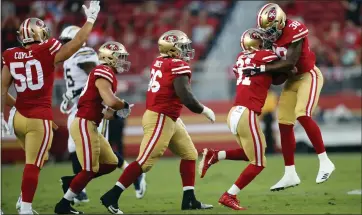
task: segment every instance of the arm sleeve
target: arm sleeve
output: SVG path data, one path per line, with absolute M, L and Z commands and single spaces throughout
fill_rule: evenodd
M 187 75 L 190 79 L 191 77 L 191 69 L 189 65 L 189 64 L 184 61 L 176 59 L 173 59 L 170 66 L 171 73 L 174 78 L 181 75 Z
M 99 67 L 95 68 L 92 72 L 93 72 L 96 79 L 99 78 L 103 78 L 107 80 L 112 84 L 113 84 L 115 77 L 113 73 L 114 72 L 112 72 L 101 67 Z

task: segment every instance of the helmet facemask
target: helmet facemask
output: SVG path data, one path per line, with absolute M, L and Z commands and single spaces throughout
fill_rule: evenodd
M 278 29 L 277 26 L 279 24 L 275 23 L 273 25 L 265 29 L 262 29 L 263 33 L 263 37 L 264 39 L 273 43 L 273 42 L 277 41 L 277 39 L 281 36 L 282 32 L 282 30 Z
M 186 61 L 189 61 L 194 58 L 195 54 L 195 50 L 193 48 L 192 50 L 191 42 L 187 43 L 176 43 L 175 46 L 179 51 L 180 54 L 179 55 L 180 58 Z
M 128 57 L 128 54 L 122 54 L 114 53 L 115 57 L 117 57 L 117 60 L 114 66 L 116 69 L 118 73 L 128 72 L 129 71 L 131 66 L 131 62 L 126 60 L 129 58 Z

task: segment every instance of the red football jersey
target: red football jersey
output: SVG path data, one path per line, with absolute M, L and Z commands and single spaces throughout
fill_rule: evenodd
M 110 67 L 105 65 L 97 65 L 91 72 L 88 77 L 87 82 L 81 94 L 79 99 L 77 108 L 78 108 L 76 116 L 82 118 L 95 122 L 98 126 L 102 119 L 104 115 L 103 116 L 102 110 L 104 109 L 104 105 L 102 104 L 103 100 L 100 95 L 99 91 L 95 84 L 96 80 L 99 78 L 103 78 L 109 81 L 112 85 L 112 90 L 114 94 L 117 89 L 117 81 L 114 70 Z
M 241 72 L 243 67 L 251 64 L 257 66 L 279 59 L 275 53 L 270 50 L 261 50 L 250 53 L 241 52 L 238 56 L 236 64 L 233 69 L 234 72 L 237 78 L 237 82 L 236 95 L 235 99 L 234 106 L 243 106 L 248 108 L 248 109 L 260 114 L 265 102 L 269 88 L 272 83 L 272 78 L 271 74 L 265 73 L 258 75 L 247 77 Z
M 302 46 L 301 54 L 296 66 L 298 70 L 298 74 L 309 72 L 314 67 L 316 59 L 314 52 L 310 50 L 308 38 L 308 31 L 307 27 L 303 24 L 297 21 L 286 19 L 286 25 L 283 30 L 282 35 L 278 39 L 273 45 L 273 50 L 281 59 L 285 59 L 287 54 L 287 50 L 290 44 L 300 40 L 304 39 Z
M 189 77 L 189 81 L 191 81 L 191 71 L 190 67 L 188 63 L 180 59 L 167 58 L 161 57 L 157 57 L 152 64 L 150 73 L 151 75 L 151 79 L 148 88 L 146 99 L 146 109 L 159 113 L 162 113 L 176 121 L 178 117 L 179 117 L 183 106 L 179 98 L 176 94 L 173 84 L 173 80 L 177 77 L 181 75 L 186 75 Z
M 54 60 L 56 53 L 60 50 L 61 44 L 58 40 L 52 38 L 38 44 L 34 44 L 28 49 L 23 47 L 19 47 L 8 49 L 3 53 L 3 64 L 9 67 L 10 72 L 14 80 L 14 85 L 17 92 L 16 102 L 15 106 L 21 114 L 28 118 L 33 118 L 51 120 L 53 119 L 52 108 L 52 94 L 54 78 Z

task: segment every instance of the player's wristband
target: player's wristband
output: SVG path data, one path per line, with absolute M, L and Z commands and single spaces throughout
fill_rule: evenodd
M 261 65 L 260 67 L 260 71 L 263 72 L 265 72 L 265 68 L 266 66 L 265 65 Z
M 89 18 L 91 17 L 87 18 L 87 22 L 91 22 L 90 23 L 94 24 L 95 20 L 94 18 Z
M 115 118 L 113 119 L 119 119 L 120 118 L 117 113 L 117 111 L 114 111 L 113 117 Z

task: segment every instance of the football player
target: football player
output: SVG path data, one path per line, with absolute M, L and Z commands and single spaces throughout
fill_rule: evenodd
M 118 201 L 124 190 L 142 174 L 150 170 L 155 163 L 163 154 L 168 147 L 175 154 L 181 157 L 180 171 L 183 187 L 183 197 L 181 210 L 205 209 L 209 209 L 213 207 L 212 205 L 203 204 L 197 200 L 194 193 L 195 171 L 195 164 L 198 154 L 194 145 L 180 118 L 181 109 L 184 105 L 193 112 L 205 115 L 211 122 L 215 122 L 215 116 L 213 111 L 199 102 L 192 93 L 190 84 L 191 78 L 191 69 L 188 62 L 194 55 L 194 51 L 191 47 L 191 41 L 184 32 L 177 30 L 172 30 L 163 34 L 158 41 L 160 56 L 156 58 L 152 64 L 150 73 L 151 77 L 146 97 L 146 110 L 143 116 L 142 123 L 144 132 L 144 136 L 141 143 L 139 155 L 136 161 L 131 163 L 126 169 L 121 176 L 114 187 L 101 197 L 102 204 L 106 207 L 109 212 L 113 214 L 123 214 L 118 205 Z
M 204 149 L 203 157 L 199 165 L 199 171 L 202 179 L 210 166 L 223 159 L 249 161 L 249 164 L 229 190 L 223 194 L 219 200 L 219 203 L 235 210 L 245 210 L 246 208 L 240 206 L 236 195 L 253 180 L 266 166 L 265 150 L 266 146 L 264 135 L 260 127 L 258 114 L 260 115 L 266 99 L 270 85 L 274 82 L 271 74 L 264 74 L 256 76 L 246 77 L 243 73 L 242 68 L 251 64 L 260 65 L 280 59 L 273 51 L 264 49 L 264 42 L 260 35 L 261 31 L 257 29 L 253 28 L 245 31 L 241 37 L 241 47 L 243 51 L 238 55 L 236 64 L 233 69 L 237 79 L 237 83 L 235 102 L 228 115 L 227 122 L 232 134 L 235 135 L 237 141 L 241 148 L 224 151 L 219 151 L 211 149 Z
M 80 96 L 78 103 L 76 116 L 71 124 L 70 131 L 71 136 L 75 143 L 77 156 L 83 169 L 69 181 L 69 188 L 55 207 L 55 214 L 82 213 L 73 209 L 70 204 L 73 200 L 86 186 L 92 179 L 109 173 L 118 167 L 118 159 L 107 140 L 97 129 L 103 117 L 107 119 L 112 119 L 117 116 L 126 117 L 130 114 L 131 109 L 131 105 L 115 96 L 117 85 L 116 74 L 129 71 L 130 63 L 127 59 L 129 54 L 125 48 L 121 43 L 110 41 L 101 46 L 98 53 L 100 65 L 96 66 L 90 73 L 86 84 Z
M 316 122 L 312 118 L 313 112 L 318 103 L 319 96 L 323 85 L 323 77 L 321 72 L 315 65 L 316 60 L 315 55 L 309 48 L 308 35 L 308 30 L 306 26 L 298 21 L 287 19 L 285 13 L 277 4 L 269 3 L 262 7 L 259 12 L 257 19 L 257 23 L 258 27 L 264 30 L 263 38 L 272 43 L 274 52 L 283 60 L 275 62 L 264 64 L 257 67 L 252 66 L 245 68 L 244 73 L 252 75 L 266 72 L 271 73 L 283 70 L 290 70 L 296 67 L 298 72 L 294 77 L 287 80 L 280 97 L 278 118 L 282 149 L 285 165 L 285 172 L 281 180 L 271 187 L 271 191 L 280 190 L 300 184 L 300 180 L 295 169 L 294 158 L 294 154 L 296 143 L 293 128 L 296 119 L 300 123 L 305 130 L 318 155 L 319 161 L 319 171 L 316 178 L 316 183 L 321 183 L 327 180 L 335 169 L 334 165 L 328 157 L 324 145 L 320 129 Z
M 33 214 L 32 209 L 32 203 L 38 182 L 39 173 L 44 163 L 48 158 L 48 151 L 51 145 L 53 136 L 52 128 L 56 128 L 55 124 L 52 122 L 53 118 L 51 101 L 54 78 L 54 65 L 67 59 L 71 56 L 83 45 L 91 31 L 100 9 L 99 2 L 92 0 L 89 7 L 83 6 L 87 18 L 86 22 L 73 40 L 64 45 L 54 38 L 50 38 L 50 34 L 49 30 L 43 21 L 37 18 L 27 18 L 21 25 L 18 32 L 18 39 L 22 46 L 8 49 L 3 54 L 2 83 L 2 104 L 5 103 L 10 106 L 15 105 L 10 114 L 9 119 L 9 123 L 14 131 L 18 141 L 25 150 L 25 166 L 23 174 L 21 189 L 22 193 L 22 200 L 19 214 Z M 16 102 L 8 93 L 8 89 L 13 82 L 17 93 Z
M 91 72 L 93 68 L 99 64 L 98 56 L 94 49 L 85 46 L 85 43 L 84 46 L 78 50 L 75 54 L 63 63 L 64 75 L 67 91 L 63 95 L 63 100 L 60 107 L 60 111 L 65 114 L 69 114 L 67 124 L 68 130 L 70 130 L 71 124 L 74 119 L 77 112 L 77 106 L 80 94 L 87 81 L 89 73 Z M 70 154 L 74 175 L 78 174 L 82 169 L 77 157 L 75 144 L 70 134 L 69 136 L 68 141 L 68 150 Z M 78 26 L 67 26 L 61 33 L 59 40 L 64 44 L 72 40 L 80 29 Z M 145 176 L 143 173 L 134 184 L 137 198 L 144 198 L 146 186 Z M 107 119 L 103 119 L 98 128 L 98 130 L 108 141 L 108 133 L 109 123 Z M 85 202 L 89 202 L 85 189 L 74 199 L 74 203 Z M 61 180 L 63 185 L 63 189 L 66 193 L 70 182 L 69 181 L 72 177 L 65 176 Z M 119 160 L 119 168 L 125 168 L 128 164 L 119 153 L 115 152 Z M 70 103 L 74 104 L 70 107 L 69 107 Z

